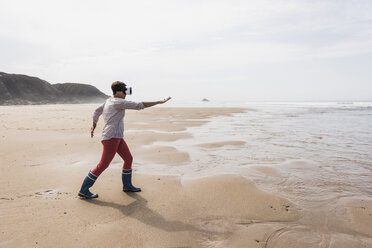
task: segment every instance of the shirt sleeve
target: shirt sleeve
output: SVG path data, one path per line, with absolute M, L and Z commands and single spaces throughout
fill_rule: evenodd
M 93 122 L 96 123 L 98 122 L 99 118 L 101 115 L 103 111 L 105 103 L 104 103 L 98 107 L 94 112 L 93 117 Z
M 144 109 L 144 104 L 142 102 L 138 102 L 128 101 L 123 99 L 123 100 L 119 102 L 118 107 L 118 108 L 123 109 L 132 109 L 139 110 Z

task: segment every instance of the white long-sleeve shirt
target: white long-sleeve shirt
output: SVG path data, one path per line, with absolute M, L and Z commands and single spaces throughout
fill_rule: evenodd
M 134 102 L 119 98 L 111 97 L 100 106 L 94 111 L 93 120 L 96 124 L 98 121 L 100 116 L 102 115 L 105 123 L 103 131 L 101 140 L 108 140 L 112 138 L 123 138 L 124 132 L 124 121 L 123 121 L 125 114 L 125 109 L 132 109 L 139 110 L 144 109 L 144 104 L 141 102 Z

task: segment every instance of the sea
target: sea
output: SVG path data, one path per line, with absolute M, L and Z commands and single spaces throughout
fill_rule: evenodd
M 136 168 L 141 172 L 163 173 L 179 176 L 184 180 L 201 177 L 222 174 L 239 174 L 249 179 L 258 187 L 270 192 L 281 195 L 286 198 L 301 205 L 320 204 L 344 198 L 352 198 L 372 200 L 372 102 L 279 102 L 251 102 L 236 104 L 211 104 L 207 102 L 190 107 L 244 107 L 246 111 L 229 115 L 210 118 L 208 123 L 198 127 L 190 127 L 185 131 L 192 134 L 193 138 L 164 143 L 158 142 L 151 145 L 170 145 L 175 147 L 180 151 L 187 151 L 190 155 L 190 161 L 182 164 L 158 165 L 140 165 Z M 212 148 L 201 147 L 196 144 L 220 142 L 227 141 L 245 141 L 238 145 L 228 145 Z

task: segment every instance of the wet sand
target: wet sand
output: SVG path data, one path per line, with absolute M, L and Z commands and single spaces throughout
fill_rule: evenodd
M 110 167 L 100 176 L 91 190 L 99 194 L 99 199 L 83 200 L 76 196 L 82 181 L 88 171 L 96 165 L 101 155 L 100 132 L 103 122 L 99 122 L 95 137 L 91 140 L 89 132 L 94 105 L 51 105 L 40 106 L 0 107 L 0 159 L 1 186 L 0 201 L 0 247 L 232 247 L 372 247 L 372 203 L 361 199 L 347 200 L 331 213 L 332 217 L 327 228 L 319 220 L 316 209 L 304 209 L 284 198 L 258 189 L 253 182 L 240 175 L 226 174 L 190 179 L 174 176 L 152 174 L 150 169 L 146 174 L 133 173 L 134 184 L 143 188 L 141 193 L 122 193 L 120 160 L 117 155 Z M 137 160 L 163 164 L 187 164 L 190 159 L 190 152 L 168 145 L 152 144 L 157 141 L 166 142 L 189 139 L 193 134 L 187 132 L 187 127 L 195 127 L 207 123 L 210 117 L 223 116 L 250 110 L 235 108 L 150 108 L 142 111 L 127 111 L 125 138 L 135 158 L 133 166 L 135 171 Z M 208 153 L 208 149 L 226 147 L 238 149 L 245 141 L 228 139 L 224 141 L 194 144 Z M 275 168 L 255 168 L 260 172 L 276 175 Z

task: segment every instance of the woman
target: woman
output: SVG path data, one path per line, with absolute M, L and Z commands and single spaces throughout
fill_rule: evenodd
M 91 129 L 91 137 L 93 137 L 95 128 L 100 116 L 103 115 L 105 123 L 102 135 L 103 153 L 100 161 L 94 169 L 90 171 L 84 180 L 78 195 L 84 198 L 89 199 L 98 197 L 98 194 L 91 193 L 89 190 L 93 185 L 101 173 L 108 167 L 117 152 L 121 156 L 124 161 L 123 169 L 122 173 L 123 191 L 128 192 L 139 192 L 141 189 L 132 185 L 132 163 L 133 159 L 130 151 L 126 143 L 123 138 L 124 130 L 124 126 L 123 117 L 124 119 L 126 109 L 134 109 L 139 110 L 159 104 L 163 104 L 171 99 L 171 96 L 161 101 L 153 102 L 134 102 L 125 100 L 127 94 L 131 94 L 131 88 L 127 88 L 125 83 L 118 81 L 112 83 L 111 88 L 113 92 L 113 96 L 95 110 L 93 117 L 93 125 Z

